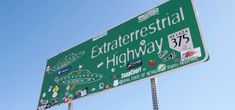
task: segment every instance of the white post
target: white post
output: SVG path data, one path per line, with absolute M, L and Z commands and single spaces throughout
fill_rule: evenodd
M 159 110 L 159 103 L 158 94 L 157 85 L 158 87 L 157 82 L 157 77 L 155 78 L 150 79 L 151 85 L 152 98 L 153 106 L 153 110 Z
M 68 104 L 68 110 L 72 110 L 72 102 L 71 102 L 69 103 Z

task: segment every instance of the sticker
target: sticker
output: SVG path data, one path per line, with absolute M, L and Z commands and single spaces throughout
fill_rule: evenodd
M 58 102 L 57 99 L 51 99 L 49 103 L 48 104 L 48 105 L 52 106 L 56 104 Z
M 86 69 L 83 69 L 82 71 L 81 67 L 78 71 L 73 71 L 70 73 L 69 74 L 69 75 L 59 78 L 58 82 L 57 83 L 61 85 L 81 85 L 91 83 L 96 82 L 102 79 L 103 76 L 101 74 L 97 73 L 93 73 Z M 79 68 L 81 66 L 80 64 Z
M 92 88 L 91 90 L 92 92 L 96 90 L 96 88 Z
M 49 103 L 48 102 L 50 101 L 41 99 L 40 101 L 41 105 L 45 105 Z
M 45 110 L 46 109 L 46 105 L 45 105 L 38 107 L 38 110 Z
M 81 97 L 85 96 L 86 94 L 87 96 L 87 90 L 83 90 L 82 92 L 81 90 Z
M 113 86 L 115 87 L 119 85 L 119 80 L 114 80 Z
M 125 73 L 123 73 L 121 74 L 121 78 L 126 78 L 137 74 L 141 72 L 142 72 L 142 67 L 140 67 L 136 69 L 132 69 L 132 70 Z
M 46 72 L 49 72 L 51 68 L 51 66 L 47 66 L 46 68 Z
M 54 86 L 49 86 L 48 92 L 51 92 L 53 87 Z
M 164 64 L 160 64 L 159 66 L 158 64 L 157 70 L 158 72 L 162 72 L 166 70 L 166 65 Z
M 66 67 L 68 68 L 64 68 L 60 70 L 59 70 L 57 74 L 60 75 L 68 72 L 71 71 L 71 67 Z
M 104 89 L 104 83 L 100 83 L 99 85 L 99 89 Z
M 159 54 L 159 58 L 163 58 L 168 52 L 166 49 L 165 51 L 163 51 Z
M 181 61 L 189 60 L 203 56 L 201 55 L 201 51 L 200 47 L 196 48 L 191 50 L 185 51 L 181 53 Z
M 104 89 L 108 89 L 111 88 L 111 85 L 106 85 L 105 84 Z
M 76 95 L 82 97 L 86 95 L 87 95 L 87 90 L 78 90 L 76 93 Z
M 155 15 L 159 14 L 159 8 L 156 8 L 152 9 L 147 12 L 143 14 L 138 17 L 138 22 L 140 23 Z
M 66 88 L 67 92 L 70 88 L 70 85 L 67 85 Z
M 151 66 L 155 66 L 156 65 L 156 61 L 154 60 L 149 60 L 149 61 L 148 65 Z
M 43 99 L 44 97 L 45 99 L 46 95 L 45 91 L 42 95 Z
M 69 102 L 68 98 L 64 97 L 64 99 L 63 97 L 64 103 L 68 103 Z
M 115 68 L 112 68 L 111 71 L 114 72 L 115 72 Z
M 175 53 L 171 53 L 171 54 L 167 56 L 167 57 L 163 59 L 163 62 L 167 62 L 167 61 L 175 59 L 176 56 Z
M 58 92 L 59 91 L 59 87 L 56 85 L 53 90 L 53 92 Z
M 71 93 L 68 97 L 69 102 L 72 101 L 73 97 L 73 95 Z
M 131 69 L 142 65 L 143 61 L 142 63 L 142 59 L 137 59 L 139 60 L 136 60 L 132 62 L 127 64 L 127 69 Z
M 52 96 L 52 98 L 53 98 L 57 97 L 58 93 L 56 92 L 54 92 Z
M 103 33 L 92 38 L 92 41 L 95 41 L 107 35 L 108 34 L 107 31 Z
M 190 30 L 189 28 L 186 28 L 184 29 L 169 35 L 168 36 L 169 47 L 172 49 L 177 51 L 180 52 L 193 49 L 194 48 L 191 35 Z

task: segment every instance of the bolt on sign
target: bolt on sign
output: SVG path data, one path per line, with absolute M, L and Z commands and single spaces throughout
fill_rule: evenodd
M 143 79 L 154 77 L 156 75 L 186 66 L 205 61 L 209 58 L 199 26 L 193 2 L 192 0 L 171 0 L 144 13 L 128 21 L 109 30 L 103 34 L 95 37 L 68 50 L 48 60 L 47 64 L 38 106 L 37 110 L 43 110 L 59 104 L 68 103 L 76 99 L 82 98 L 93 94 L 101 92 L 133 82 Z

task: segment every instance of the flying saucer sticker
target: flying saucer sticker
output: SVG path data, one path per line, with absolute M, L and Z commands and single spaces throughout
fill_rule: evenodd
M 56 82 L 59 84 L 64 85 L 73 85 L 73 84 L 77 85 L 81 85 L 91 83 L 96 82 L 101 79 L 102 79 L 103 76 L 101 74 L 97 73 L 92 73 L 88 70 L 80 70 L 78 71 L 74 71 L 72 72 L 68 75 L 64 77 L 62 77 L 55 81 Z
M 50 73 L 58 71 L 69 65 L 78 59 L 82 57 L 85 53 L 85 51 L 83 51 L 76 53 L 72 53 L 66 56 L 58 61 L 55 66 L 51 67 L 49 68 L 51 69 L 47 69 L 48 71 L 46 72 Z
M 198 58 L 202 56 L 201 54 L 201 50 L 200 47 L 196 48 L 191 50 L 189 50 L 182 52 L 181 53 L 181 61 L 184 61 L 193 59 Z

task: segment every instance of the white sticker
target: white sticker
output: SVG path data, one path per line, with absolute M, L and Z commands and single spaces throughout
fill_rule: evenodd
M 177 51 L 182 52 L 188 50 L 190 50 L 194 48 L 191 35 L 190 30 L 189 28 L 185 28 L 185 29 L 179 31 L 172 34 L 168 35 L 168 40 L 170 48 Z
M 44 92 L 42 96 L 44 99 L 46 97 L 46 93 Z
M 48 92 L 51 92 L 53 87 L 54 86 L 49 86 Z
M 66 90 L 68 91 L 70 89 L 70 85 L 67 85 Z
M 95 88 L 90 89 L 93 91 L 94 91 L 97 89 Z
M 84 96 L 88 93 L 86 92 L 88 91 L 84 90 L 82 91 L 81 92 L 81 96 Z
M 56 92 L 54 92 L 52 96 L 52 98 L 53 98 L 57 97 L 58 93 Z
M 45 110 L 46 106 L 47 105 L 43 105 L 43 106 L 38 107 L 38 110 Z
M 166 69 L 166 65 L 164 64 L 160 64 L 159 66 L 158 64 L 157 71 L 160 72 L 167 70 Z
M 95 41 L 107 35 L 107 32 L 105 32 L 101 34 L 94 37 L 93 37 L 92 41 Z
M 119 85 L 119 80 L 114 80 L 113 86 L 115 87 Z

